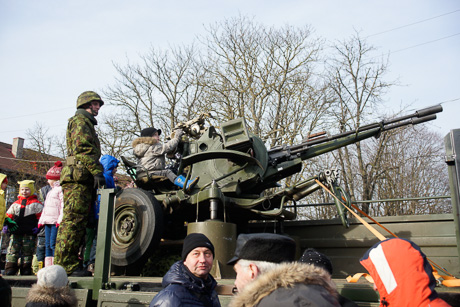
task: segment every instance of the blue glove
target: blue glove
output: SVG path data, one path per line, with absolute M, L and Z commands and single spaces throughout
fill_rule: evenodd
M 4 226 L 2 229 L 2 233 L 6 233 L 4 234 L 8 233 L 8 226 Z
M 35 235 L 39 233 L 38 232 L 41 230 L 37 227 L 36 227 L 32 229 L 32 233 Z

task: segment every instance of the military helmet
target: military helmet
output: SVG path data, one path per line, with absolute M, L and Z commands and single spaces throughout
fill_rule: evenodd
M 104 103 L 100 96 L 96 93 L 92 91 L 86 91 L 79 95 L 79 96 L 77 100 L 77 109 L 80 108 L 84 105 L 92 101 L 100 101 L 100 103 L 101 107 Z

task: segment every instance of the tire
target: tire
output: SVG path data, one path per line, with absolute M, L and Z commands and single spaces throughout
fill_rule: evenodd
M 120 267 L 141 268 L 158 245 L 162 236 L 163 228 L 163 213 L 160 204 L 150 192 L 136 188 L 124 189 L 117 197 L 115 206 L 113 230 L 111 260 L 113 265 Z

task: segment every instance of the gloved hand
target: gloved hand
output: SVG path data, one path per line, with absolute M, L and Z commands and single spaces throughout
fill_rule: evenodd
M 4 226 L 2 229 L 2 233 L 6 233 L 4 234 L 8 233 L 8 226 Z
M 38 234 L 39 230 L 40 231 L 38 227 L 36 227 L 32 229 L 32 232 L 34 235 Z
M 6 219 L 5 217 L 5 225 L 7 225 L 10 232 L 17 230 L 18 227 L 16 222 L 11 219 L 12 218 L 7 217 Z
M 41 224 L 38 224 L 37 227 L 39 229 L 43 227 L 45 225 Z
M 176 138 L 180 139 L 184 133 L 185 132 L 181 129 L 177 129 L 176 131 L 175 129 L 175 138 Z
M 58 228 L 60 224 L 56 222 L 55 225 L 57 228 Z
M 100 173 L 95 175 L 94 176 L 94 187 L 95 189 L 102 188 L 104 187 L 106 183 L 105 178 L 102 173 Z

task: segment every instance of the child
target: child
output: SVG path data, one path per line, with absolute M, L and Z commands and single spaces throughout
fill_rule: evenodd
M 6 275 L 15 275 L 18 270 L 18 262 L 19 255 L 23 256 L 20 271 L 21 275 L 31 275 L 32 271 L 32 260 L 35 249 L 36 235 L 38 232 L 37 224 L 44 206 L 38 201 L 37 196 L 33 194 L 35 190 L 33 180 L 24 180 L 19 182 L 20 188 L 20 192 L 17 201 L 12 204 L 6 213 L 7 217 L 13 220 L 17 223 L 17 229 L 13 230 L 10 227 L 11 237 L 6 259 L 5 271 Z
M 59 181 L 62 168 L 62 161 L 56 161 L 53 167 L 49 169 L 46 175 L 49 184 L 52 188 L 46 196 L 43 211 L 38 222 L 38 228 L 45 227 L 45 267 L 53 265 L 54 259 L 54 254 L 56 242 L 57 231 L 58 227 L 62 220 L 63 214 L 64 199 L 63 196 L 62 188 Z
M 141 137 L 134 140 L 132 144 L 134 155 L 138 158 L 138 162 L 143 168 L 137 172 L 147 171 L 157 176 L 165 176 L 176 185 L 182 188 L 184 187 L 184 183 L 186 178 L 182 175 L 178 176 L 171 170 L 165 168 L 165 154 L 174 152 L 178 145 L 183 134 L 183 130 L 180 129 L 176 131 L 173 139 L 164 144 L 160 142 L 161 129 L 150 128 L 146 128 L 141 131 Z M 190 191 L 200 178 L 196 177 L 191 179 L 187 183 L 186 190 Z
M 8 183 L 7 176 L 4 174 L 0 173 L 0 180 L 1 184 L 0 191 L 0 225 L 4 225 L 3 224 L 4 221 L 7 226 L 11 224 L 12 224 L 10 228 L 14 228 L 13 227 L 16 223 L 10 219 L 5 219 L 6 208 L 5 193 L 6 195 L 7 183 Z

